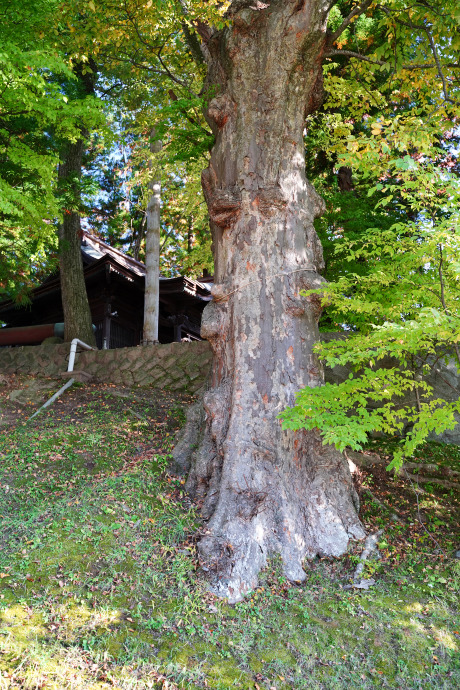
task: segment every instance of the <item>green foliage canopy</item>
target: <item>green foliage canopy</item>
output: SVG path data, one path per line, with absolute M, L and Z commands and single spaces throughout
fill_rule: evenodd
M 64 85 L 73 83 L 75 78 L 65 53 L 56 47 L 54 33 L 46 28 L 53 25 L 53 18 L 59 4 L 54 0 L 32 0 L 26 7 L 0 0 L 0 83 L 0 292 L 26 300 L 27 291 L 37 276 L 50 267 L 50 262 L 57 247 L 54 224 L 62 212 L 55 192 L 59 154 L 59 141 L 72 141 L 79 137 L 81 123 L 94 127 L 100 120 L 99 108 L 94 100 L 68 97 Z
M 460 339 L 459 290 L 459 185 L 456 143 L 460 109 L 459 91 L 460 11 L 456 3 L 398 2 L 375 2 L 342 34 L 331 51 L 325 77 L 328 99 L 323 113 L 310 119 L 309 133 L 332 163 L 316 179 L 317 188 L 326 193 L 328 212 L 317 228 L 326 242 L 327 272 L 331 281 L 320 290 L 327 329 L 344 330 L 348 337 L 317 345 L 318 356 L 329 366 L 348 364 L 355 372 L 344 383 L 300 391 L 295 405 L 282 414 L 284 428 L 320 428 L 325 441 L 343 450 L 347 445 L 359 450 L 373 431 L 400 436 L 400 446 L 391 465 L 398 467 L 431 432 L 440 433 L 455 426 L 460 403 L 434 400 L 427 376 L 441 358 L 455 357 L 460 368 L 458 345 Z M 327 175 L 332 166 L 352 169 L 356 189 L 341 194 Z M 344 20 L 340 12 L 348 3 L 338 3 L 332 14 L 332 30 Z

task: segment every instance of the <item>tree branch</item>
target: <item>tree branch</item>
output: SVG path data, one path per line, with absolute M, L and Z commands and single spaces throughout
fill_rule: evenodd
M 184 108 L 180 111 L 183 115 L 189 122 L 195 126 L 200 128 L 207 136 L 213 138 L 212 132 L 203 127 L 199 121 L 188 114 Z M 178 98 L 173 89 L 169 89 L 168 93 L 172 101 L 177 101 Z
M 369 63 L 381 66 L 389 63 L 379 60 L 375 60 L 370 58 L 355 51 L 345 50 L 332 49 L 324 53 L 324 57 L 340 56 L 347 57 L 353 57 Z
M 194 32 L 190 30 L 187 20 L 189 13 L 186 0 L 179 0 L 183 15 L 185 19 L 181 24 L 185 40 L 190 50 L 190 52 L 194 60 L 197 65 L 202 65 L 206 63 L 202 45 Z
M 358 52 L 348 50 L 330 49 L 324 55 L 324 57 L 342 56 L 347 57 L 353 57 L 369 63 L 381 66 L 389 64 L 389 62 L 370 58 Z M 438 66 L 434 63 L 426 63 L 424 64 L 413 64 L 415 65 L 408 64 L 402 65 L 402 69 L 409 71 L 421 69 L 433 69 Z M 449 63 L 444 66 L 454 69 L 460 68 L 460 63 Z
M 157 74 L 172 79 L 172 81 L 178 81 L 171 77 L 171 72 L 159 69 L 138 61 L 128 56 L 124 57 L 120 56 L 115 56 L 107 55 L 106 57 L 111 60 L 123 63 L 129 64 L 137 68 L 153 74 Z M 190 90 L 185 87 L 187 91 L 193 95 L 197 95 Z M 179 81 L 179 85 L 184 86 L 180 83 Z
M 169 78 L 174 82 L 186 89 L 189 93 L 193 93 L 188 87 L 188 85 L 173 74 L 165 64 L 161 57 L 161 52 L 164 47 L 164 43 L 158 45 L 154 45 L 147 41 L 140 31 L 134 16 L 133 16 L 125 1 L 124 5 L 125 13 L 135 32 L 141 45 L 142 45 L 155 55 Z
M 364 0 L 361 4 L 356 7 L 345 19 L 337 30 L 329 37 L 328 42 L 331 46 L 337 39 L 346 29 L 355 17 L 359 16 L 365 12 L 369 7 L 372 4 L 373 0 Z
M 193 93 L 188 87 L 188 85 L 184 82 L 178 78 L 172 73 L 164 62 L 161 56 L 161 49 L 157 54 L 157 58 L 163 68 L 171 80 L 187 90 L 189 93 Z
M 431 32 L 425 22 L 421 25 L 406 21 L 403 20 L 398 17 L 393 17 L 391 11 L 387 8 L 381 6 L 380 8 L 387 16 L 391 16 L 399 24 L 412 30 L 416 30 L 426 33 L 435 62 L 435 66 L 437 70 L 439 78 L 441 79 L 443 93 L 445 101 L 453 104 L 457 106 L 459 102 L 449 96 L 447 81 L 443 72 L 441 63 L 437 49 L 434 41 Z M 433 9 L 428 3 L 419 3 L 425 6 L 427 6 Z M 449 64 L 448 67 L 457 67 L 458 65 Z
M 425 25 L 424 30 L 429 40 L 433 55 L 435 60 L 437 71 L 442 83 L 444 98 L 447 102 L 454 104 L 458 103 L 448 95 L 449 94 L 446 79 L 443 73 L 438 54 L 432 35 L 429 29 Z
M 394 17 L 389 9 L 383 6 L 379 6 L 382 12 L 383 12 L 389 16 L 401 25 L 411 29 L 416 29 L 422 31 L 426 28 L 422 25 L 418 25 L 411 22 L 407 22 L 403 20 L 398 17 Z

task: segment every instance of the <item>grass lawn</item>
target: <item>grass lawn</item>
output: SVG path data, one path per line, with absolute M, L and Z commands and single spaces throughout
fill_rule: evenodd
M 26 425 L 24 421 L 48 395 L 43 388 L 30 404 L 25 395 L 10 394 L 33 383 L 28 378 L 7 377 L 0 386 L 0 403 L 4 421 L 0 429 L 0 688 L 101 689 L 186 688 L 278 690 L 312 688 L 460 688 L 460 623 L 458 616 L 460 561 L 451 557 L 457 548 L 459 500 L 453 489 L 389 476 L 381 464 L 359 472 L 362 499 L 362 519 L 369 530 L 383 529 L 377 559 L 367 561 L 363 576 L 377 581 L 369 590 L 348 588 L 363 544 L 358 544 L 342 559 L 317 559 L 306 564 L 307 580 L 300 587 L 287 583 L 276 560 L 261 574 L 260 585 L 245 602 L 231 606 L 209 594 L 195 552 L 202 525 L 194 507 L 184 492 L 182 479 L 167 472 L 175 432 L 183 422 L 187 397 L 145 389 L 88 384 L 70 389 L 53 406 Z M 460 470 L 460 450 L 428 443 L 418 460 Z M 60 385 L 49 381 L 51 393 Z M 391 452 L 380 444 L 379 452 Z

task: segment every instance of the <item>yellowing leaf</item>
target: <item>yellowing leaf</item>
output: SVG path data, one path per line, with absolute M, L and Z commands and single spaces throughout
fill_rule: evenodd
M 94 2 L 91 0 L 89 0 L 88 5 L 90 9 L 91 9 L 94 13 L 96 9 L 95 6 Z

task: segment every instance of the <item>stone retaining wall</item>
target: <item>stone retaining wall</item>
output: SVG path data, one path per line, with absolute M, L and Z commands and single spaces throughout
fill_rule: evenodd
M 209 344 L 205 341 L 188 343 L 174 343 L 142 347 L 122 348 L 110 350 L 83 351 L 77 354 L 74 369 L 85 371 L 99 381 L 121 385 L 152 385 L 157 388 L 166 388 L 170 390 L 182 390 L 192 393 L 196 392 L 204 383 L 209 372 L 212 355 Z M 37 346 L 28 346 L 0 349 L 0 372 L 28 374 L 60 378 L 61 373 L 66 371 L 69 356 L 70 344 L 44 344 Z
M 121 385 L 130 385 L 153 386 L 159 389 L 164 388 L 194 393 L 203 385 L 209 373 L 212 356 L 209 344 L 205 341 L 188 343 L 174 343 L 144 347 L 123 348 L 110 350 L 83 351 L 77 355 L 75 369 L 84 371 L 92 375 L 96 380 Z M 0 373 L 19 373 L 60 378 L 61 373 L 66 371 L 70 348 L 70 344 L 42 344 L 42 345 L 0 349 Z M 433 387 L 433 397 L 450 401 L 457 400 L 460 394 L 460 380 L 454 361 L 448 363 L 438 362 L 431 371 L 428 381 Z M 351 368 L 338 366 L 333 369 L 325 369 L 326 382 L 339 383 L 347 379 L 351 372 Z M 452 430 L 446 431 L 435 439 L 460 445 L 460 423 Z M 409 398 L 395 401 L 400 406 L 413 400 Z M 341 336 L 334 334 L 322 334 L 325 340 Z M 380 366 L 393 366 L 392 361 L 381 361 Z

